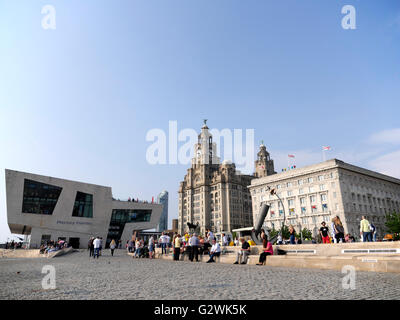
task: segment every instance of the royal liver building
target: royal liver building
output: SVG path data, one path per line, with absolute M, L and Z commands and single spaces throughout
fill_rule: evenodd
M 182 233 L 188 230 L 187 222 L 200 225 L 201 234 L 205 234 L 205 229 L 209 228 L 215 232 L 230 231 L 235 228 L 248 227 L 253 226 L 253 218 L 251 196 L 248 187 L 251 183 L 252 179 L 274 173 L 273 162 L 269 157 L 268 153 L 262 144 L 256 163 L 256 171 L 255 175 L 244 175 L 236 170 L 235 164 L 225 161 L 221 164 L 219 159 L 216 154 L 216 145 L 213 141 L 213 139 L 205 122 L 198 137 L 198 142 L 194 147 L 194 157 L 192 160 L 192 164 L 180 185 L 179 192 L 179 214 L 178 218 L 179 230 Z

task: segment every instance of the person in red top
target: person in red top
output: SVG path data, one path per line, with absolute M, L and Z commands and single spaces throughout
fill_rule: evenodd
M 257 265 L 261 265 L 265 264 L 266 260 L 266 257 L 269 255 L 273 255 L 273 247 L 272 245 L 268 240 L 266 236 L 263 239 L 263 252 L 260 254 L 259 263 L 257 263 Z

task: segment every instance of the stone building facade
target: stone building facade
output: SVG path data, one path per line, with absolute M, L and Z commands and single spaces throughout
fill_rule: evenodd
M 179 187 L 178 224 L 179 233 L 182 233 L 188 230 L 187 223 L 199 224 L 201 233 L 204 234 L 206 229 L 209 228 L 215 232 L 228 231 L 237 228 L 253 226 L 252 201 L 248 187 L 255 175 L 244 175 L 236 170 L 235 164 L 225 161 L 221 164 L 219 159 L 216 155 L 216 145 L 213 141 L 213 139 L 205 122 L 198 137 L 198 142 L 194 147 L 194 156 L 192 163 Z M 266 175 L 270 172 L 274 172 L 273 163 L 269 158 L 269 155 L 264 146 L 260 150 L 256 163 L 256 173 L 259 177 Z
M 261 203 L 265 201 L 271 207 L 263 226 L 270 228 L 280 228 L 283 220 L 283 210 L 285 210 L 286 220 L 286 225 L 292 224 L 298 230 L 305 227 L 313 231 L 314 237 L 318 232 L 322 221 L 328 222 L 327 226 L 331 227 L 330 221 L 334 216 L 339 216 L 344 226 L 345 232 L 359 238 L 359 227 L 361 216 L 366 215 L 368 220 L 376 225 L 378 238 L 385 234 L 385 216 L 389 211 L 400 211 L 400 180 L 389 176 L 352 165 L 336 159 L 332 159 L 321 163 L 291 170 L 265 177 L 254 179 L 249 187 L 252 196 L 253 212 L 253 220 L 258 219 L 258 213 Z M 283 202 L 283 207 L 275 195 L 270 194 L 268 187 L 274 188 Z

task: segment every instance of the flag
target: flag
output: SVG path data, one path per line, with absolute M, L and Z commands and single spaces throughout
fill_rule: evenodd
M 294 155 L 288 155 L 288 157 L 292 158 L 296 158 L 295 157 Z
M 331 147 L 329 146 L 323 146 L 323 148 L 322 146 L 323 150 L 331 150 Z

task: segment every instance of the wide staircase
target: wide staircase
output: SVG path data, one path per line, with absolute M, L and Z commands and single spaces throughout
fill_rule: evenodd
M 378 242 L 326 244 L 283 245 L 274 245 L 274 255 L 267 257 L 266 266 L 302 268 L 312 268 L 341 270 L 346 266 L 352 266 L 355 270 L 362 271 L 389 272 L 400 273 L 400 240 L 393 242 Z M 223 252 L 220 257 L 216 259 L 216 263 L 220 263 L 233 264 L 236 259 L 236 254 L 240 247 L 227 246 L 229 247 L 223 247 Z M 262 251 L 262 246 L 252 246 L 250 255 L 247 264 L 252 265 L 258 263 L 259 255 Z M 169 260 L 173 260 L 173 252 L 170 248 L 168 255 L 161 255 L 161 248 L 156 248 L 156 258 Z M 199 255 L 199 259 L 202 263 L 208 261 L 209 257 L 206 253 L 205 255 Z M 286 255 L 278 255 L 278 249 L 286 251 Z M 180 260 L 184 261 L 188 260 L 187 255 L 181 255 Z

